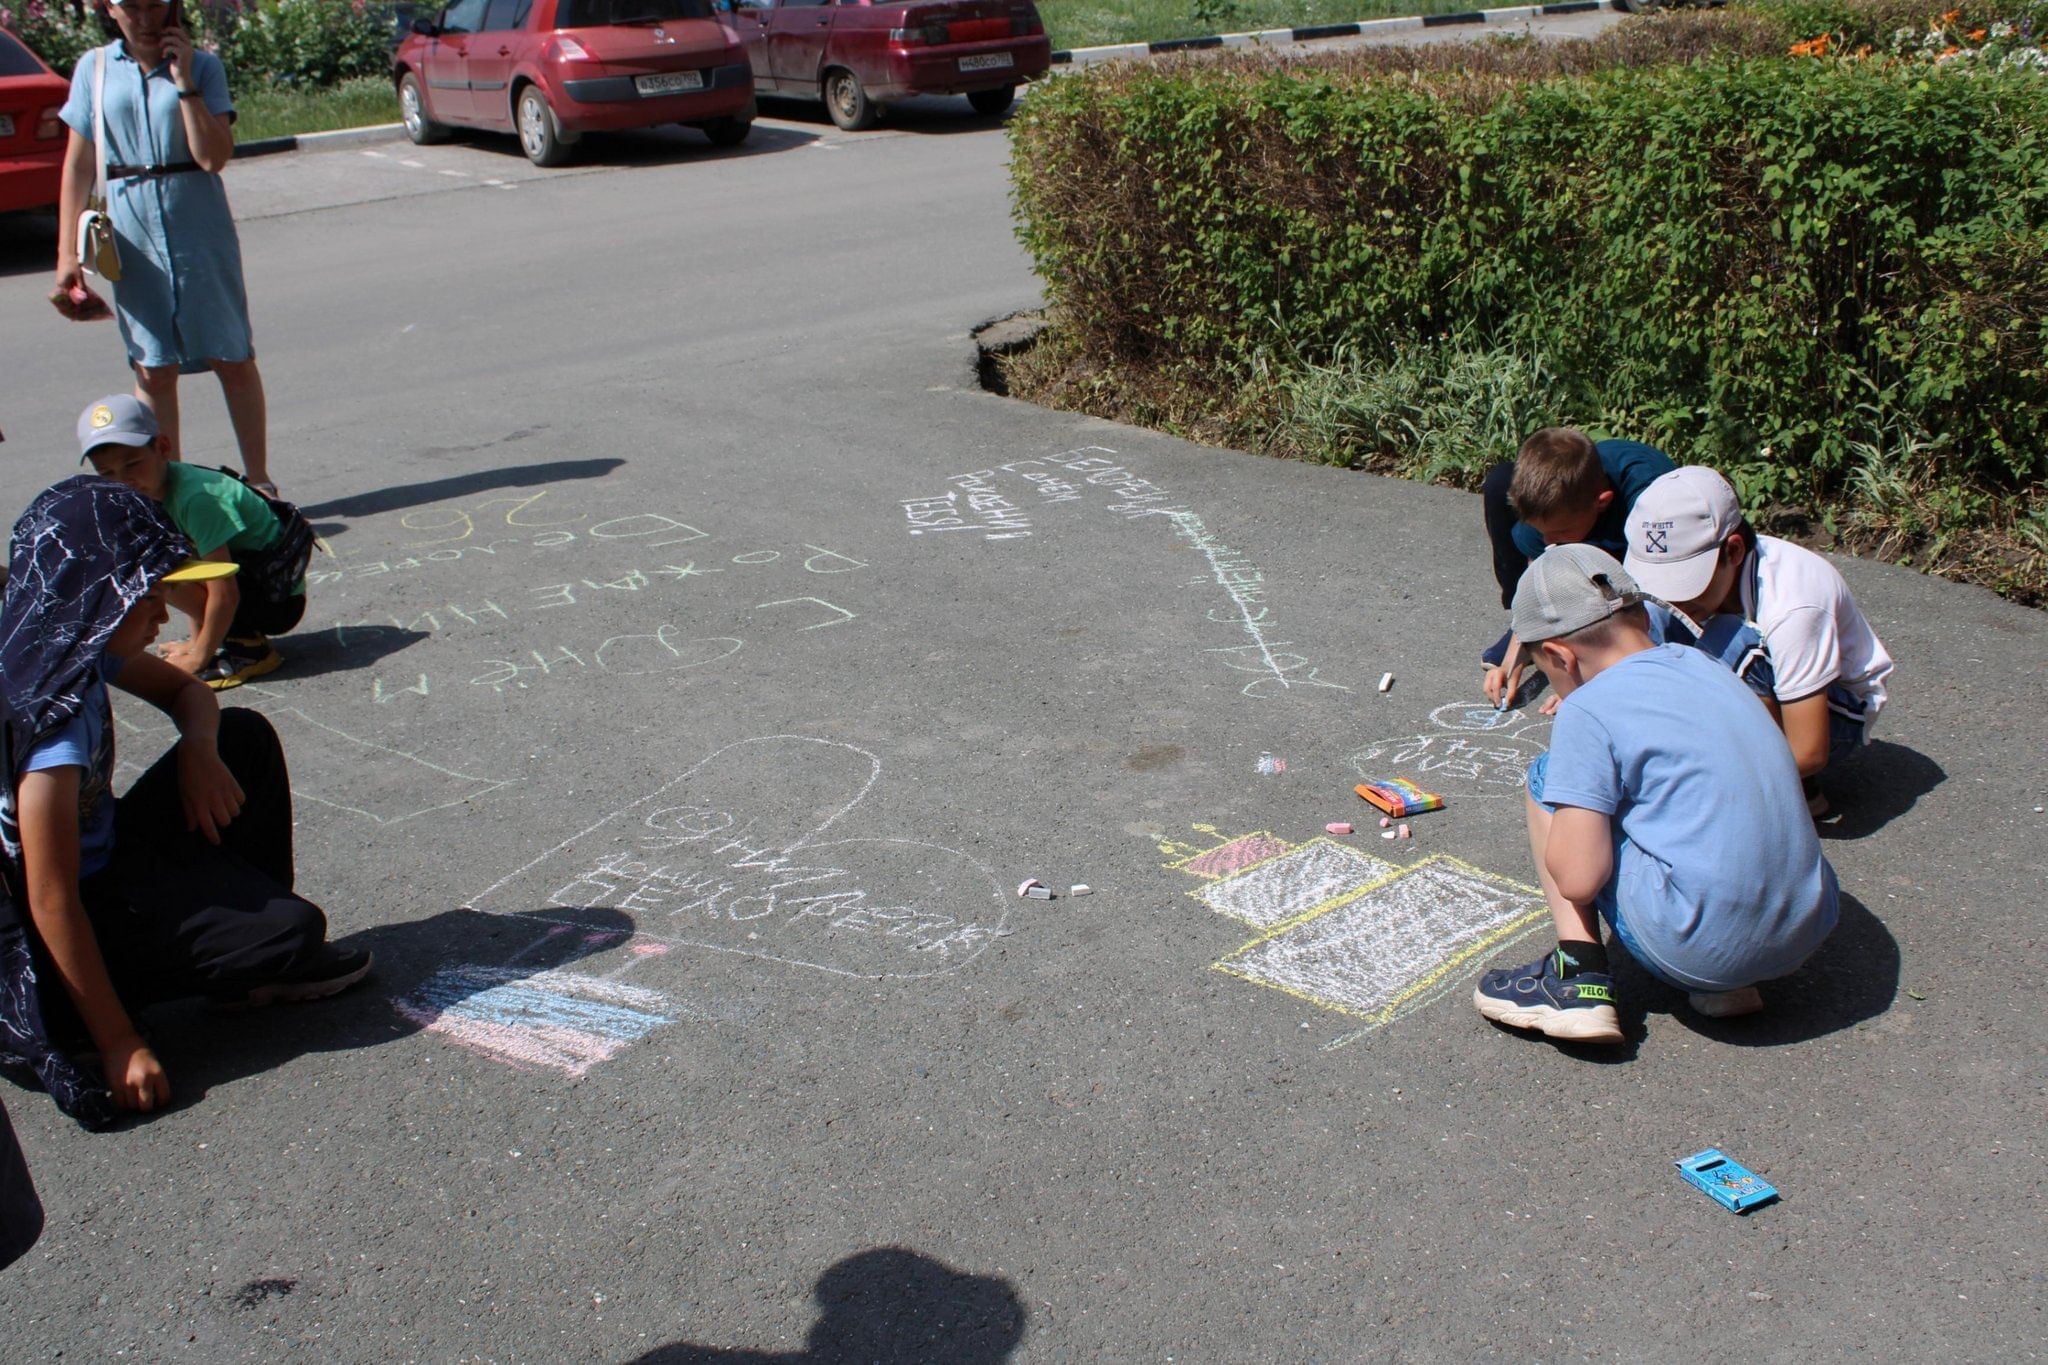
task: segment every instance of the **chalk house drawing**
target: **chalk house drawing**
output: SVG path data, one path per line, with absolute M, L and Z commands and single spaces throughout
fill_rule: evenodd
M 881 777 L 882 761 L 865 750 L 839 741 L 784 735 L 745 740 L 720 749 L 646 796 L 587 826 L 483 891 L 469 903 L 475 910 L 507 914 L 533 911 L 575 925 L 580 914 L 628 915 L 644 937 L 855 977 L 917 978 L 957 971 L 1005 934 L 1006 903 L 994 872 L 964 852 L 917 840 L 881 837 L 821 838 L 862 805 Z
M 1478 958 L 1539 927 L 1549 916 L 1540 891 L 1439 854 L 1404 868 L 1323 837 L 1295 846 L 1264 832 L 1225 840 L 1199 852 L 1179 843 L 1162 844 L 1162 851 L 1181 856 L 1167 867 L 1205 879 L 1208 884 L 1187 893 L 1209 908 L 1265 930 L 1261 935 L 1212 965 L 1214 969 L 1365 1021 L 1364 1032 L 1380 1027 L 1438 997 Z M 1194 827 L 1220 838 L 1211 826 Z

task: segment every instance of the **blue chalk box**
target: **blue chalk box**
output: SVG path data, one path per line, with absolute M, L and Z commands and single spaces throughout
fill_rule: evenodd
M 1716 1148 L 1710 1148 L 1674 1163 L 1684 1178 L 1732 1212 L 1740 1214 L 1779 1198 L 1778 1191 L 1770 1184 Z

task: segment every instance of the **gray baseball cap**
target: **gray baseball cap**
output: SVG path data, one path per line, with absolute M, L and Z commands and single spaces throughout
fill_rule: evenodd
M 1645 596 L 1617 559 L 1591 544 L 1578 543 L 1553 546 L 1527 567 L 1518 584 L 1511 609 L 1511 626 L 1517 639 L 1531 644 L 1565 635 L 1605 620 L 1622 609 L 1645 601 Z
M 119 394 L 104 397 L 87 406 L 78 419 L 77 428 L 81 464 L 96 447 L 110 444 L 138 447 L 151 443 L 159 433 L 158 422 L 151 410 L 131 394 Z

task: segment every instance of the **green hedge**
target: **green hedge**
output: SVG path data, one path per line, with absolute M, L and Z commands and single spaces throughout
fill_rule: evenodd
M 1250 65 L 1110 68 L 1040 88 L 1014 124 L 1016 214 L 1076 365 L 1163 379 L 1181 406 L 1206 383 L 1212 411 L 1230 406 L 1246 376 L 1446 345 L 1529 356 L 1562 381 L 1568 415 L 1655 439 L 1681 457 L 1729 468 L 1751 497 L 1819 507 L 1841 497 L 1875 450 L 1938 452 L 1936 477 L 1989 497 L 2038 497 L 2048 463 L 2048 81 L 2035 73 L 1952 64 L 1757 57 L 1755 34 L 1716 56 L 1658 65 L 1626 40 L 1591 74 L 1515 73 L 1509 53 L 1475 71 L 1283 69 Z M 1798 31 L 1766 15 L 1770 44 Z

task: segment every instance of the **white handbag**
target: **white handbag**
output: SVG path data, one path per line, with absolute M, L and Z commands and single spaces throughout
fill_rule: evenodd
M 103 86 L 106 54 L 103 46 L 95 52 L 94 95 L 94 138 L 97 158 L 95 183 L 86 208 L 81 212 L 77 226 L 77 255 L 81 266 L 110 283 L 118 282 L 121 277 L 121 262 L 112 222 L 107 210 L 106 183 L 107 158 L 103 104 Z

